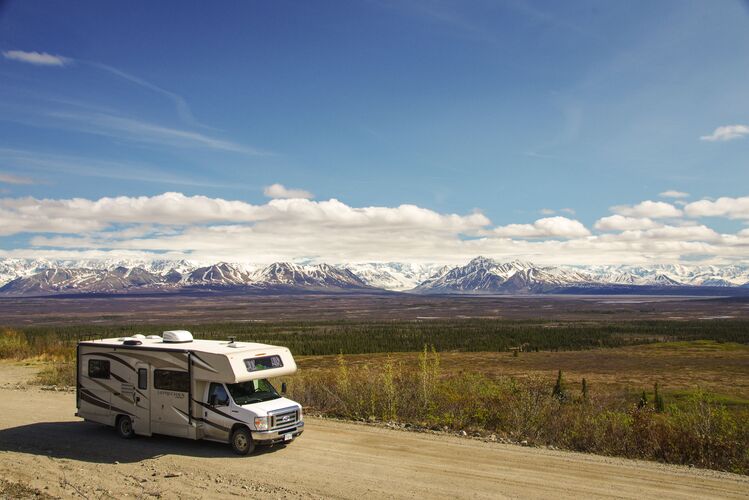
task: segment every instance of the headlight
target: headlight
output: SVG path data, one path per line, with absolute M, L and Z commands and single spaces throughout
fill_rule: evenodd
M 300 421 L 303 420 L 303 411 L 301 405 L 299 408 L 299 419 Z
M 255 417 L 254 421 L 255 427 L 256 430 L 261 431 L 268 430 L 268 417 Z

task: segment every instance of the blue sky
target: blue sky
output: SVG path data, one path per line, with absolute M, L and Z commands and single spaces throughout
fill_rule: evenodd
M 387 234 L 403 240 L 382 255 L 382 259 L 460 260 L 475 252 L 551 260 L 549 254 L 563 252 L 567 261 L 677 260 L 742 261 L 748 258 L 749 182 L 749 8 L 743 2 L 590 2 L 460 1 L 233 2 L 219 8 L 202 2 L 55 2 L 7 1 L 0 13 L 0 188 L 5 205 L 0 212 L 0 249 L 10 256 L 64 253 L 151 252 L 223 258 L 349 260 L 376 259 L 380 254 L 365 248 L 392 243 Z M 77 197 L 91 203 L 106 197 L 154 198 L 171 191 L 183 194 L 187 205 L 201 203 L 196 197 L 236 201 L 277 214 L 248 219 L 231 215 L 206 220 L 101 214 L 95 204 L 70 214 L 61 209 Z M 400 217 L 402 204 L 414 205 L 447 225 L 433 228 L 420 217 L 382 229 L 364 209 L 377 206 Z M 190 247 L 195 235 L 232 226 L 243 232 L 242 247 L 221 249 L 216 241 Z M 332 199 L 371 222 L 357 234 L 319 204 Z M 263 222 L 288 229 L 259 239 Z M 267 204 L 291 203 L 294 199 L 304 215 Z M 301 193 L 270 192 L 273 183 L 306 191 Z M 660 206 L 635 208 L 647 200 L 673 207 L 679 214 Z M 446 230 L 452 213 L 466 224 Z M 346 239 L 340 249 L 319 239 Z M 680 197 L 660 195 L 668 190 L 689 193 Z M 317 239 L 302 233 L 316 226 Z M 408 240 L 414 234 L 432 247 Z M 125 229 L 139 236 L 115 236 Z M 487 220 L 469 221 L 478 212 Z M 312 217 L 305 209 L 329 215 Z

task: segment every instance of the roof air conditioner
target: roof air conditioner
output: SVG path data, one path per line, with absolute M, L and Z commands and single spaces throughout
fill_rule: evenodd
M 193 338 L 192 334 L 188 331 L 184 330 L 175 330 L 171 331 L 164 331 L 162 336 L 164 343 L 183 343 L 192 342 Z

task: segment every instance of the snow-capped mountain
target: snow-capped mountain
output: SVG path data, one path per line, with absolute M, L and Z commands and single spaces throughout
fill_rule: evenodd
M 540 267 L 528 262 L 517 260 L 506 263 L 500 263 L 484 257 L 477 257 L 464 266 L 455 267 L 442 275 L 421 283 L 414 291 L 423 293 L 541 293 L 567 286 L 582 286 L 596 282 L 591 275 L 575 270 L 570 270 L 553 267 Z
M 302 265 L 285 262 L 272 264 L 254 273 L 252 277 L 254 283 L 261 283 L 267 287 L 285 286 L 296 287 L 331 288 L 340 288 L 344 289 L 355 288 L 368 288 L 368 284 L 348 269 L 334 267 L 327 264 L 311 265 Z
M 439 276 L 450 270 L 449 266 L 434 264 L 418 264 L 392 262 L 388 263 L 376 263 L 346 264 L 344 267 L 356 275 L 368 285 L 377 288 L 389 290 L 402 291 L 414 289 L 422 282 Z
M 253 271 L 251 266 L 223 262 L 193 269 L 183 263 L 172 266 L 158 266 L 153 272 L 142 267 L 117 266 L 111 269 L 103 268 L 79 268 L 53 267 L 34 271 L 33 267 L 14 269 L 18 276 L 0 287 L 0 294 L 13 296 L 34 295 L 47 295 L 65 293 L 119 293 L 192 290 L 197 289 L 244 289 L 248 291 L 303 291 L 326 290 L 332 291 L 362 289 L 373 289 L 348 269 L 335 267 L 325 264 L 304 266 L 290 263 L 276 263 Z
M 619 293 L 657 292 L 669 293 L 684 287 L 693 290 L 697 287 L 705 287 L 744 290 L 749 288 L 749 265 L 713 266 L 660 265 L 646 266 L 543 266 L 520 260 L 501 262 L 478 256 L 463 266 L 450 267 L 436 264 L 392 263 L 360 263 L 341 266 L 302 264 L 279 262 L 265 266 L 224 262 L 203 266 L 191 261 L 86 260 L 70 261 L 35 259 L 0 259 L 0 294 L 8 296 L 45 295 L 64 293 L 119 293 L 194 290 L 244 290 L 249 292 L 320 291 L 409 291 L 415 293 L 473 294 L 477 293 L 516 294 L 562 292 L 566 293 L 596 289 L 614 288 Z

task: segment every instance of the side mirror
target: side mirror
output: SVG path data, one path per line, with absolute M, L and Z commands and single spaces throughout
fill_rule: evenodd
M 283 382 L 281 385 L 281 393 L 284 394 L 287 392 L 287 386 L 286 382 Z

